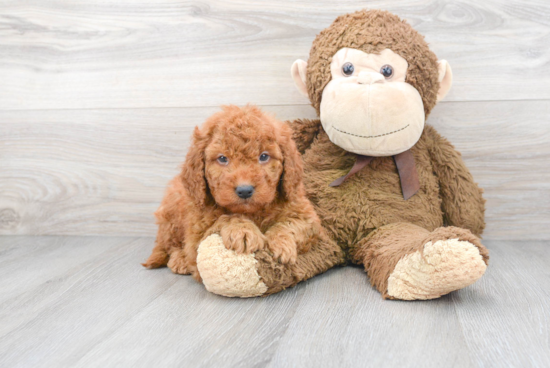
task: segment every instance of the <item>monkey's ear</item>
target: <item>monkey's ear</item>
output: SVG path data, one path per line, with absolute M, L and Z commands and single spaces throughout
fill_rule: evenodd
M 293 64 L 291 68 L 291 74 L 296 86 L 302 95 L 308 98 L 308 94 L 306 84 L 307 62 L 300 59 L 297 59 Z
M 438 63 L 438 72 L 439 74 L 438 79 L 440 86 L 437 95 L 437 101 L 442 100 L 446 96 L 450 89 L 452 84 L 452 72 L 451 68 L 449 64 L 446 60 L 439 60 Z

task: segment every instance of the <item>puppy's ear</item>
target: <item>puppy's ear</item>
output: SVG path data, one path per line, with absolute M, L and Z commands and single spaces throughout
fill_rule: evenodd
M 181 177 L 184 187 L 188 192 L 190 196 L 199 207 L 204 207 L 206 204 L 208 190 L 205 175 L 205 150 L 208 143 L 208 137 L 200 131 L 198 127 L 195 127 L 192 142 L 182 168 Z
M 286 200 L 293 201 L 301 197 L 305 196 L 305 189 L 303 183 L 303 164 L 301 156 L 292 137 L 292 129 L 285 123 L 279 123 L 280 127 L 280 131 L 278 137 L 278 143 L 283 155 L 283 172 L 281 176 L 280 191 L 283 196 Z

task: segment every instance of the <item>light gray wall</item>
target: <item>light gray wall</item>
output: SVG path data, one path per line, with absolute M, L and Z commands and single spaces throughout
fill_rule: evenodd
M 427 40 L 436 54 L 452 65 L 455 85 L 443 103 L 436 107 L 428 121 L 460 149 L 476 180 L 486 189 L 488 226 L 484 237 L 494 239 L 550 239 L 550 4 L 547 0 L 451 1 L 346 1 L 326 0 L 304 1 L 184 1 L 178 0 L 120 1 L 3 1 L 0 5 L 0 234 L 155 235 L 153 213 L 160 201 L 167 181 L 176 174 L 186 152 L 192 127 L 201 123 L 222 104 L 257 103 L 283 119 L 316 116 L 308 101 L 296 91 L 288 71 L 295 58 L 306 59 L 314 36 L 340 14 L 367 7 L 387 9 L 408 20 Z

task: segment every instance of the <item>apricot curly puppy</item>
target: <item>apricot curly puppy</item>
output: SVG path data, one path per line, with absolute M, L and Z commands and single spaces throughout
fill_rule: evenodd
M 322 231 L 320 221 L 306 196 L 302 179 L 303 171 L 301 158 L 291 137 L 291 130 L 288 126 L 265 114 L 255 106 L 243 107 L 227 106 L 207 120 L 201 128 L 195 128 L 192 144 L 183 165 L 181 174 L 172 180 L 160 207 L 155 213 L 159 227 L 155 246 L 150 257 L 143 265 L 148 268 L 155 268 L 167 265 L 176 274 L 192 274 L 195 279 L 201 281 L 196 262 L 198 245 L 209 235 L 217 233 L 222 237 L 224 245 L 238 253 L 252 253 L 266 248 L 282 263 L 295 263 L 298 253 L 306 252 Z

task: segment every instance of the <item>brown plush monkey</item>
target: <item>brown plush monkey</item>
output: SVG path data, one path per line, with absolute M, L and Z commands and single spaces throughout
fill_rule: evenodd
M 257 252 L 244 266 L 231 272 L 245 273 L 261 291 L 244 296 L 271 294 L 318 274 L 336 265 L 352 263 L 364 266 L 371 282 L 385 298 L 412 300 L 436 298 L 474 283 L 485 271 L 489 254 L 478 238 L 484 228 L 484 201 L 480 191 L 455 148 L 424 121 L 432 109 L 449 91 L 452 80 L 451 68 L 446 61 L 438 61 L 423 38 L 408 23 L 385 11 L 365 10 L 338 17 L 332 25 L 320 33 L 313 43 L 308 62 L 297 60 L 292 67 L 292 76 L 299 90 L 308 97 L 319 114 L 321 120 L 297 120 L 289 123 L 294 131 L 294 138 L 303 156 L 307 194 L 335 243 L 324 243 L 299 256 L 296 264 L 281 265 L 266 251 Z M 213 241 L 206 239 L 198 249 L 205 255 L 203 281 L 208 289 L 222 295 L 235 295 L 231 282 L 232 276 L 222 271 L 227 259 L 242 256 L 229 253 L 210 255 Z

